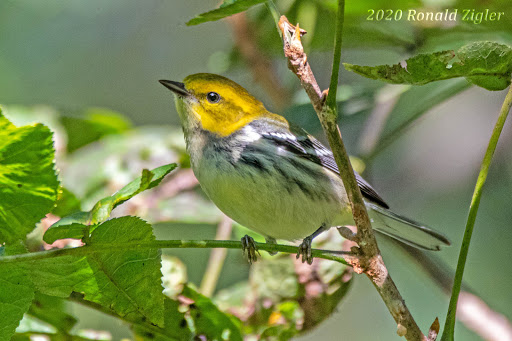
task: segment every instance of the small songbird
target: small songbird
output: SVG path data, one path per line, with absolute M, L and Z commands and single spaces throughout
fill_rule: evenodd
M 205 193 L 225 214 L 240 224 L 264 236 L 268 243 L 275 243 L 277 239 L 293 241 L 303 240 L 299 249 L 304 261 L 311 262 L 311 242 L 314 237 L 333 226 L 346 226 L 354 224 L 349 201 L 332 152 L 304 130 L 291 124 L 282 116 L 269 112 L 263 104 L 238 84 L 224 77 L 214 74 L 200 73 L 187 76 L 183 82 L 160 80 L 161 84 L 176 94 L 176 105 L 181 121 L 193 171 Z M 439 250 L 441 245 L 450 245 L 448 239 L 442 234 L 417 222 L 394 213 L 379 195 L 360 175 L 356 173 L 357 182 L 364 197 L 373 228 L 377 231 L 405 243 L 422 249 Z

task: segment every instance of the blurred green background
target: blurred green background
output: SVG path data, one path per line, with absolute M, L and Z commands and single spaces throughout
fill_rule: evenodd
M 322 135 L 313 112 L 280 53 L 279 37 L 263 5 L 247 13 L 259 44 L 268 48 L 265 53 L 275 74 L 290 96 L 284 105 L 272 101 L 262 82 L 252 76 L 249 65 L 234 48 L 233 24 L 226 20 L 189 27 L 184 24 L 197 14 L 218 6 L 219 1 L 129 0 L 67 0 L 0 0 L 0 101 L 9 115 L 9 108 L 44 104 L 67 116 L 81 117 L 87 107 L 104 107 L 121 113 L 137 126 L 161 126 L 164 135 L 166 127 L 179 124 L 170 93 L 157 82 L 161 78 L 177 80 L 195 72 L 217 72 L 234 79 L 263 101 L 269 109 L 280 111 L 318 136 Z M 424 222 L 446 233 L 454 245 L 436 254 L 451 267 L 455 267 L 469 204 L 481 160 L 505 94 L 472 87 L 430 110 L 394 142 L 366 162 L 365 176 L 396 211 Z M 505 11 L 507 21 L 479 25 L 459 23 L 452 26 L 419 27 L 407 22 L 388 23 L 365 21 L 369 9 L 387 8 L 384 1 L 347 2 L 346 47 L 341 58 L 346 62 L 363 65 L 395 63 L 415 53 L 456 48 L 467 42 L 486 39 L 512 44 L 511 27 L 512 6 L 505 1 L 434 1 L 424 2 L 403 0 L 394 4 L 392 8 L 473 8 L 480 10 L 487 8 Z M 483 195 L 465 274 L 465 282 L 493 309 L 512 320 L 512 275 L 509 258 L 512 239 L 512 212 L 510 195 L 512 191 L 512 124 L 509 120 L 505 126 Z M 374 288 L 365 277 L 356 276 L 355 283 L 335 313 L 317 329 L 297 339 L 303 340 L 399 340 L 395 324 Z M 381 248 L 388 267 L 419 325 L 426 331 L 437 315 L 443 323 L 449 299 L 411 260 L 384 239 Z M 365 127 L 376 104 L 381 105 L 385 95 L 399 88 L 368 80 L 342 70 L 340 96 L 347 95 L 348 100 L 342 103 L 341 130 L 350 154 L 364 157 Z M 295 1 L 276 1 L 283 11 L 294 11 L 291 16 L 310 32 L 304 39 L 310 62 L 320 85 L 326 88 L 330 72 L 332 37 L 321 30 L 335 30 L 329 16 L 322 16 L 333 1 L 304 1 L 294 10 Z M 157 238 L 214 238 L 214 225 L 162 224 L 156 227 Z M 112 330 L 114 339 L 130 336 L 128 328 L 122 324 L 80 307 L 72 306 L 80 318 L 80 328 Z M 187 265 L 190 280 L 199 284 L 209 252 L 204 250 L 181 250 L 167 253 L 179 256 Z M 231 251 L 218 286 L 222 288 L 247 277 L 248 268 L 239 252 Z M 396 113 L 404 115 L 427 95 L 440 89 L 443 83 L 434 83 L 399 100 Z M 459 340 L 482 340 L 459 322 L 456 333 Z M 80 153 L 73 162 L 80 164 Z M 360 321 L 374 321 L 370 326 Z

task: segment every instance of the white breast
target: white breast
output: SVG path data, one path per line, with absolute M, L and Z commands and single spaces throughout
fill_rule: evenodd
M 303 174 L 298 170 L 290 167 L 286 168 L 289 175 L 286 179 L 282 174 L 284 165 L 283 161 L 265 161 L 268 172 L 262 172 L 248 166 L 233 164 L 230 154 L 215 153 L 205 145 L 203 158 L 194 158 L 192 163 L 194 171 L 204 191 L 217 206 L 227 215 L 239 223 L 265 236 L 272 237 L 278 239 L 293 240 L 302 239 L 313 233 L 323 224 L 327 226 L 351 223 L 351 216 L 350 211 L 341 212 L 342 203 L 346 206 L 347 199 L 341 180 L 333 173 L 305 159 L 301 161 L 312 167 L 319 167 L 315 170 L 320 176 L 313 177 Z M 302 188 L 309 188 L 310 192 L 305 192 Z M 275 167 L 282 167 L 280 172 Z M 279 151 L 273 150 L 275 156 Z

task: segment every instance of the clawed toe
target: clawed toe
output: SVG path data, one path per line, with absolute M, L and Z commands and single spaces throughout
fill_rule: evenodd
M 302 255 L 302 263 L 306 262 L 310 265 L 311 265 L 313 261 L 311 244 L 312 242 L 312 238 L 308 237 L 307 236 L 299 246 L 299 249 L 296 256 L 296 259 L 299 259 Z
M 257 261 L 257 253 L 259 254 L 258 250 L 257 249 L 253 238 L 247 235 L 245 235 L 241 240 L 242 246 L 242 250 L 245 256 L 246 253 L 246 255 L 249 263 L 252 264 L 252 263 Z

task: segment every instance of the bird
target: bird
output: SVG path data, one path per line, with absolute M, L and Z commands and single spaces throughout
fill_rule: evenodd
M 192 169 L 203 191 L 221 211 L 238 223 L 263 236 L 267 243 L 275 244 L 277 240 L 302 241 L 297 256 L 311 265 L 311 242 L 316 236 L 332 227 L 354 225 L 350 203 L 332 152 L 317 139 L 301 128 L 289 122 L 282 116 L 268 111 L 263 104 L 238 83 L 219 75 L 208 73 L 198 73 L 187 76 L 182 82 L 167 80 L 158 81 L 174 93 L 176 107 L 181 123 Z M 442 245 L 450 245 L 450 241 L 441 233 L 425 225 L 391 211 L 389 206 L 370 184 L 355 171 L 356 181 L 361 191 L 374 230 L 409 245 L 426 250 L 440 250 Z M 242 240 L 244 247 L 250 246 L 252 239 L 246 235 Z

